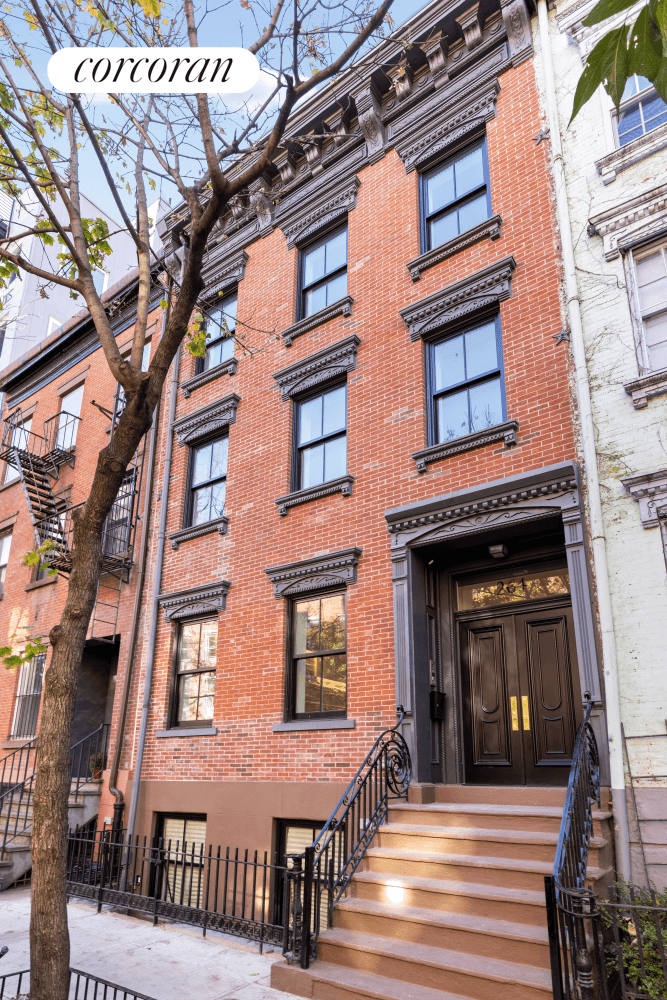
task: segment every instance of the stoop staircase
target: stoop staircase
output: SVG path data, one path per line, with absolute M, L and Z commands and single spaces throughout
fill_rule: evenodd
M 552 991 L 543 876 L 552 873 L 566 789 L 523 787 L 435 786 L 435 802 L 389 804 L 388 823 L 380 827 L 350 883 L 346 895 L 333 910 L 333 926 L 319 934 L 318 957 L 307 970 L 283 964 L 272 965 L 272 987 L 318 1000 L 349 1000 L 355 996 L 383 1000 L 548 1000 Z M 593 810 L 594 824 L 586 879 L 594 887 L 612 879 L 610 811 Z M 432 790 L 411 788 L 411 797 Z

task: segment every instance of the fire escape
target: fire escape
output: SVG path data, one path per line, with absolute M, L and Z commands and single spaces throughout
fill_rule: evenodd
M 71 505 L 58 470 L 67 465 L 74 466 L 76 437 L 80 418 L 63 411 L 45 421 L 41 436 L 31 430 L 31 421 L 23 416 L 19 407 L 4 422 L 0 444 L 0 460 L 13 467 L 21 481 L 38 548 L 46 544 L 43 559 L 65 576 L 71 571 L 73 543 L 73 512 L 84 504 Z M 118 632 L 118 620 L 122 584 L 128 582 L 132 565 L 138 515 L 138 498 L 141 488 L 146 441 L 145 435 L 125 475 L 115 501 L 104 523 L 102 534 L 102 568 L 87 638 L 103 642 L 115 642 Z M 112 433 L 124 405 L 123 392 L 117 392 L 112 413 L 105 411 L 111 418 Z

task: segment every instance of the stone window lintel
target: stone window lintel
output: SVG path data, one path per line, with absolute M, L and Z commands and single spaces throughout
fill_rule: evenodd
M 313 557 L 293 563 L 266 568 L 265 572 L 269 577 L 274 589 L 274 597 L 278 600 L 291 596 L 332 586 L 347 586 L 357 583 L 357 566 L 363 550 L 357 547 L 351 548 Z

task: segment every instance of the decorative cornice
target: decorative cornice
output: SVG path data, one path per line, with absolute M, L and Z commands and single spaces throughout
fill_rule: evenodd
M 284 597 L 333 586 L 348 586 L 357 582 L 357 566 L 363 549 L 355 547 L 348 549 L 310 558 L 299 562 L 266 568 L 265 572 L 273 585 L 274 596 L 278 601 Z
M 226 597 L 232 582 L 226 580 L 222 580 L 215 583 L 203 585 L 187 590 L 159 595 L 158 602 L 164 610 L 165 621 L 175 621 L 196 616 L 224 611 L 226 606 Z
M 633 140 L 626 145 L 615 150 L 595 162 L 595 166 L 605 186 L 614 181 L 617 174 L 645 158 L 667 147 L 667 123 L 659 126 L 650 132 Z
M 367 154 L 371 163 L 378 159 L 382 156 L 386 139 L 386 132 L 382 119 L 382 97 L 376 82 L 371 76 L 361 88 L 354 90 L 351 95 L 355 104 L 359 124 L 366 143 Z
M 637 195 L 589 217 L 589 235 L 599 234 L 603 240 L 605 256 L 608 261 L 616 258 L 622 252 L 667 228 L 667 184 L 662 184 L 641 192 Z
M 232 393 L 227 396 L 175 421 L 173 427 L 178 437 L 180 445 L 190 445 L 236 421 L 237 408 L 241 398 L 236 393 Z
M 502 221 L 500 215 L 495 215 L 488 219 L 467 230 L 451 240 L 429 251 L 410 261 L 406 264 L 413 282 L 420 280 L 422 272 L 436 265 L 466 248 L 488 238 L 493 241 L 501 237 Z
M 632 398 L 634 409 L 640 409 L 645 408 L 648 404 L 648 399 L 660 395 L 667 393 L 667 369 L 663 369 L 643 376 L 624 384 L 624 389 Z
M 237 373 L 238 365 L 238 358 L 232 357 L 218 365 L 195 375 L 189 379 L 181 383 L 181 389 L 185 398 L 189 398 L 192 392 L 201 387 L 215 380 L 225 374 L 233 376 Z
M 323 189 L 321 182 L 308 197 L 304 198 L 303 190 L 296 191 L 294 197 L 284 203 L 281 207 L 278 224 L 286 238 L 288 248 L 292 248 L 298 243 L 302 243 L 318 231 L 347 215 L 347 213 L 356 207 L 357 192 L 362 183 L 356 175 L 346 179 L 341 178 L 334 184 Z
M 340 492 L 346 498 L 351 496 L 354 481 L 354 477 L 348 474 L 325 483 L 288 494 L 275 500 L 280 516 L 286 516 L 292 507 L 326 496 Z
M 217 530 L 220 536 L 226 535 L 228 530 L 229 518 L 223 516 L 205 523 L 184 528 L 172 533 L 167 536 L 171 542 L 172 549 L 177 550 L 182 542 L 198 537 L 204 536 L 212 533 Z
M 658 509 L 667 505 L 667 469 L 654 472 L 621 479 L 621 483 L 627 492 L 639 505 L 641 522 L 644 529 L 648 529 L 658 526 L 659 522 Z
M 343 340 L 275 373 L 273 377 L 281 388 L 281 398 L 285 400 L 324 382 L 356 369 L 357 349 L 361 341 L 354 333 Z
M 290 347 L 296 338 L 324 323 L 338 315 L 348 317 L 352 315 L 352 307 L 354 299 L 348 295 L 339 300 L 283 330 L 280 335 L 284 340 L 286 347 Z
M 205 293 L 206 300 L 223 293 L 240 282 L 245 276 L 246 267 L 249 257 L 245 250 L 240 249 L 226 257 L 222 257 L 216 265 L 215 270 L 209 271 L 207 260 L 204 265 L 204 270 L 208 271 Z
M 442 443 L 435 445 L 412 454 L 417 466 L 417 472 L 422 473 L 427 471 L 428 464 L 451 456 L 502 440 L 508 448 L 518 444 L 517 434 L 520 424 L 515 420 L 510 420 L 476 432 Z
M 467 315 L 511 297 L 511 279 L 517 264 L 513 256 L 508 256 L 441 290 L 400 310 L 400 314 L 410 331 L 410 340 L 414 341 L 437 331 Z
M 445 152 L 449 146 L 466 136 L 482 130 L 486 122 L 495 117 L 497 97 L 501 89 L 495 75 L 491 80 L 485 78 L 483 85 L 468 96 L 468 103 L 452 102 L 447 109 L 441 109 L 434 121 L 434 115 L 424 114 L 424 109 L 417 109 L 421 114 L 415 116 L 414 127 L 406 129 L 404 124 L 395 142 L 395 148 L 405 165 L 406 173 L 416 169 L 426 162 Z M 489 58 L 498 63 L 504 53 L 497 51 Z M 396 132 L 402 123 L 396 123 Z
M 528 12 L 525 0 L 501 0 L 501 7 L 503 19 L 507 33 L 513 66 L 519 65 L 533 55 L 532 36 Z

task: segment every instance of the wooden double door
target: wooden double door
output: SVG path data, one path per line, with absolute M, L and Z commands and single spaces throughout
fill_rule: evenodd
M 578 723 L 580 699 L 573 694 L 577 681 L 571 602 L 564 600 L 530 607 L 523 603 L 519 609 L 495 609 L 483 615 L 458 616 L 459 643 L 464 717 L 465 779 L 467 783 L 491 784 L 566 785 Z

